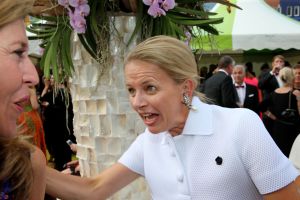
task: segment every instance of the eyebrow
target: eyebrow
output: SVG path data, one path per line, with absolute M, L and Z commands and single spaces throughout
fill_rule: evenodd
M 17 45 L 21 44 L 21 47 L 24 48 L 28 48 L 28 43 L 23 41 L 24 40 L 17 40 L 13 42 L 12 41 L 11 45 Z

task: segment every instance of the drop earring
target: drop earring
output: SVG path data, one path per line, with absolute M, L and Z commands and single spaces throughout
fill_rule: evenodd
M 191 104 L 191 102 L 190 97 L 185 94 L 183 94 L 183 104 L 189 108 L 187 109 L 198 110 L 193 106 Z

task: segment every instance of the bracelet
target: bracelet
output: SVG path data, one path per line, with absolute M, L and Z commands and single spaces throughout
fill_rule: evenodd
M 271 114 L 271 112 L 268 112 L 267 115 L 269 118 Z

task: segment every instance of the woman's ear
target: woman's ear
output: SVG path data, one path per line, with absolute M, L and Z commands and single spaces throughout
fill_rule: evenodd
M 195 82 L 190 79 L 186 79 L 188 80 L 185 80 L 183 85 L 184 89 L 184 93 L 190 97 L 191 97 L 196 87 Z

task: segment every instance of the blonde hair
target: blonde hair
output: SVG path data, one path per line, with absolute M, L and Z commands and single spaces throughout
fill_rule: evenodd
M 1 159 L 0 166 L 0 192 L 3 187 L 5 183 L 9 183 L 10 189 L 10 193 L 8 193 L 13 195 L 14 199 L 29 199 L 32 189 L 33 179 L 33 175 L 31 162 L 30 155 L 33 149 L 28 143 L 17 138 L 15 139 L 8 139 L 0 138 L 0 161 Z
M 197 70 L 197 64 L 194 56 L 191 50 L 186 44 L 179 40 L 172 37 L 160 35 L 149 38 L 136 46 L 127 56 L 125 60 L 124 65 L 128 64 L 131 60 L 138 60 L 150 63 L 156 65 L 166 72 L 177 84 L 182 83 L 188 79 L 192 80 L 197 87 L 199 78 Z M 199 97 L 205 101 L 206 99 L 203 94 L 198 92 L 194 91 L 194 95 Z
M 283 81 L 285 87 L 286 86 L 292 86 L 294 81 L 294 75 L 293 70 L 289 67 L 286 67 L 282 68 L 279 72 L 279 76 L 282 81 Z
M 32 9 L 32 8 L 34 1 L 35 0 L 1 0 L 0 3 L 0 28 L 7 24 L 16 20 L 20 18 L 24 18 Z
M 285 61 L 285 57 L 282 55 L 277 55 L 273 57 L 272 62 L 274 62 L 277 58 L 283 61 Z

